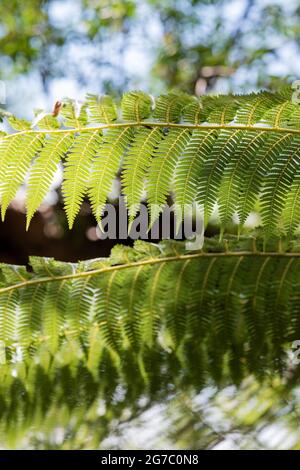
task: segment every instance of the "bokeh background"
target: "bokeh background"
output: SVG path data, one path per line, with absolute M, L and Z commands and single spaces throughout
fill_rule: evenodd
M 137 0 L 1 0 L 0 5 L 0 78 L 6 84 L 6 109 L 20 116 L 32 120 L 35 109 L 52 110 L 55 102 L 67 96 L 81 101 L 87 92 L 113 94 L 118 99 L 125 90 L 140 89 L 155 95 L 170 89 L 177 89 L 198 95 L 205 93 L 247 92 L 264 88 L 276 89 L 282 83 L 290 82 L 300 77 L 300 0 Z M 7 214 L 6 222 L 0 224 L 0 261 L 15 263 L 26 263 L 30 254 L 50 256 L 68 261 L 108 255 L 113 241 L 98 241 L 94 218 L 90 215 L 89 204 L 84 203 L 73 231 L 69 232 L 66 225 L 59 188 L 61 172 L 58 172 L 51 192 L 33 221 L 29 232 L 25 233 L 24 212 L 24 191 L 20 191 Z

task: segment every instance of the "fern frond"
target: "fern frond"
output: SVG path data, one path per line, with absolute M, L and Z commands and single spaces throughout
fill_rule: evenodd
M 204 223 L 207 225 L 210 215 L 217 200 L 218 190 L 221 183 L 223 174 L 227 162 L 229 162 L 230 158 L 234 153 L 242 134 L 239 130 L 225 130 L 220 133 L 216 142 L 211 152 L 208 156 L 202 168 L 199 180 L 199 188 L 197 196 L 198 203 L 203 205 L 204 209 Z
M 111 97 L 106 95 L 102 96 L 88 94 L 86 99 L 89 112 L 89 121 L 92 123 L 104 123 L 109 124 L 117 119 L 117 109 Z
M 299 337 L 299 303 L 300 263 L 299 240 L 278 244 L 278 240 L 269 239 L 263 252 L 263 239 L 258 238 L 255 244 L 248 238 L 237 239 L 233 237 L 224 242 L 207 238 L 203 251 L 186 252 L 183 242 L 165 241 L 157 245 L 138 241 L 133 248 L 117 246 L 109 258 L 73 263 L 62 263 L 51 259 L 31 258 L 32 272 L 22 267 L 0 265 L 0 339 L 5 347 L 6 364 L 0 364 L 0 423 L 7 432 L 7 426 L 14 426 L 14 432 L 21 432 L 17 416 L 25 416 L 27 425 L 54 416 L 56 426 L 58 417 L 55 411 L 60 403 L 65 411 L 86 413 L 90 402 L 93 416 L 102 400 L 110 419 L 113 409 L 121 407 L 120 395 L 124 398 L 124 404 L 136 403 L 141 396 L 150 400 L 166 398 L 173 389 L 186 391 L 187 385 L 198 390 L 208 383 L 240 382 L 243 377 L 254 374 L 261 380 L 276 372 L 286 374 L 290 369 L 287 353 L 291 341 Z M 298 373 L 295 365 L 294 374 Z
M 87 189 L 90 176 L 90 167 L 92 162 L 100 148 L 101 137 L 98 130 L 91 133 L 84 133 L 76 137 L 75 141 L 65 161 L 64 174 L 62 188 L 62 192 L 64 196 L 65 208 L 70 229 L 72 227 L 76 216 L 79 210 Z
M 103 142 L 101 148 L 93 161 L 90 182 L 89 196 L 91 201 L 92 209 L 98 223 L 100 222 L 108 194 L 111 190 L 113 181 L 120 165 L 120 161 L 128 147 L 133 137 L 133 130 L 129 127 L 118 129 L 109 129 L 103 138 Z
M 261 209 L 264 228 L 266 232 L 272 233 L 276 228 L 285 203 L 286 197 L 290 190 L 296 172 L 300 163 L 300 137 L 296 136 L 292 140 L 282 151 L 277 157 L 275 162 L 269 171 L 265 179 L 261 199 Z
M 114 250 L 110 259 L 73 264 L 38 258 L 32 259 L 33 274 L 23 268 L 3 265 L 1 269 L 0 307 L 0 335 L 9 348 L 18 343 L 23 351 L 39 350 L 39 344 L 46 344 L 52 355 L 61 348 L 65 341 L 83 341 L 84 347 L 89 347 L 91 328 L 101 343 L 102 355 L 106 351 L 119 368 L 122 364 L 117 358 L 127 350 L 141 358 L 151 348 L 161 347 L 173 352 L 183 363 L 186 346 L 195 341 L 203 341 L 203 345 L 214 364 L 223 360 L 227 354 L 235 355 L 238 347 L 239 354 L 250 360 L 249 367 L 253 367 L 256 347 L 260 347 L 260 354 L 264 355 L 263 334 L 268 343 L 267 356 L 283 361 L 285 344 L 297 332 L 293 330 L 294 322 L 290 323 L 295 287 L 300 282 L 299 253 L 290 245 L 278 252 L 273 240 L 265 252 L 260 251 L 259 247 L 254 249 L 249 239 L 244 239 L 239 242 L 232 240 L 226 248 L 224 244 L 208 239 L 203 252 L 186 252 L 180 242 L 164 242 L 157 246 L 141 242 L 137 243 L 135 248 L 118 247 Z M 289 329 L 285 332 L 283 324 L 290 324 Z M 275 313 L 277 317 L 276 325 L 272 324 Z M 271 278 L 272 282 L 266 287 L 266 280 Z
M 183 130 L 173 129 L 172 128 L 166 138 L 162 140 L 155 151 L 154 157 L 151 163 L 149 174 L 149 179 L 147 189 L 148 199 L 150 210 L 150 227 L 154 224 L 167 201 L 167 197 L 170 192 L 170 187 L 178 159 L 183 152 L 190 138 L 190 133 L 188 129 Z
M 241 189 L 241 194 L 238 203 L 238 212 L 241 224 L 243 224 L 258 199 L 263 186 L 264 180 L 271 168 L 273 163 L 276 159 L 277 155 L 283 151 L 285 147 L 289 145 L 293 137 L 293 135 L 289 133 L 281 135 L 272 134 L 267 136 L 263 139 L 262 145 L 259 149 L 250 164 L 247 172 L 244 176 L 243 183 Z
M 296 202 L 298 198 L 298 171 L 297 148 L 299 136 L 300 110 L 291 101 L 291 94 L 285 90 L 278 93 L 263 92 L 249 95 L 204 96 L 199 99 L 175 92 L 160 96 L 155 100 L 143 92 L 134 91 L 125 94 L 121 104 L 122 118 L 112 99 L 107 96 L 88 95 L 86 102 L 80 103 L 66 99 L 61 109 L 63 128 L 56 117 L 41 112 L 32 124 L 9 115 L 5 116 L 17 132 L 0 136 L 0 191 L 3 215 L 29 170 L 30 175 L 27 193 L 27 226 L 47 193 L 55 170 L 60 161 L 65 162 L 65 177 L 63 191 L 68 220 L 71 227 L 84 197 L 89 196 L 94 214 L 99 223 L 114 180 L 120 172 L 122 181 L 122 193 L 126 196 L 130 223 L 136 215 L 146 186 L 148 203 L 151 208 L 151 225 L 155 222 L 169 196 L 174 196 L 178 213 L 184 213 L 184 206 L 195 203 L 202 204 L 206 224 L 215 206 L 219 208 L 222 232 L 237 211 L 241 228 L 254 207 L 261 204 L 263 212 L 262 222 L 266 235 L 276 234 L 278 229 L 292 235 L 300 223 Z M 75 143 L 71 150 L 71 141 L 75 136 Z M 33 143 L 40 141 L 37 149 Z M 23 162 L 19 166 L 19 155 Z
M 44 136 L 40 133 L 35 135 L 28 135 L 23 137 L 20 142 L 20 146 L 16 148 L 14 153 L 8 164 L 4 178 L 2 179 L 1 196 L 2 201 L 1 208 L 1 212 L 2 220 L 4 220 L 7 208 L 10 202 L 15 196 L 19 187 L 24 181 L 26 175 L 29 170 L 31 162 L 43 145 Z
M 122 100 L 121 106 L 122 110 L 122 116 L 124 120 L 139 122 L 149 117 L 151 113 L 152 102 L 150 96 L 145 93 L 138 91 L 134 92 L 129 92 L 124 94 Z
M 69 149 L 73 141 L 73 135 L 66 134 L 62 133 L 63 134 L 52 135 L 50 139 L 46 141 L 44 146 L 34 162 L 33 166 L 30 172 L 26 198 L 27 216 L 27 229 L 29 228 L 30 222 L 33 216 L 45 197 L 50 187 L 55 171 L 57 170 L 58 164 Z
M 123 170 L 122 174 L 123 192 L 126 198 L 126 202 L 128 207 L 129 217 L 130 221 L 134 219 L 138 211 L 144 188 L 146 176 L 150 167 L 153 154 L 159 143 L 163 138 L 163 134 L 160 129 L 154 128 L 149 133 L 148 129 L 140 129 L 136 134 L 133 142 L 124 157 Z
M 200 130 L 197 130 L 193 132 L 192 136 L 183 153 L 182 157 L 179 161 L 175 171 L 175 186 L 174 184 L 175 201 L 178 211 L 181 215 L 183 217 L 186 207 L 191 206 L 196 199 L 199 190 L 201 170 L 207 157 L 211 152 L 212 148 L 215 143 L 217 136 L 217 132 L 213 130 L 209 132 L 204 132 Z

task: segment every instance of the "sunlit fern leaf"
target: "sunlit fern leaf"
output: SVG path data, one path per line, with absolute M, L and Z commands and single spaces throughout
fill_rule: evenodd
M 69 327 L 68 335 L 73 339 L 77 339 L 84 330 L 89 323 L 90 314 L 90 310 L 92 306 L 93 298 L 93 290 L 91 285 L 91 279 L 87 276 L 83 278 L 74 279 L 72 283 L 71 290 L 71 295 L 68 300 L 66 308 L 69 320 L 68 322 L 70 326 Z
M 298 227 L 300 223 L 300 169 L 297 167 L 292 184 L 290 186 L 285 202 L 282 215 L 282 224 L 284 229 L 288 236 L 292 236 L 295 231 Z
M 216 123 L 223 125 L 232 121 L 236 114 L 237 110 L 239 106 L 239 102 L 242 98 L 232 95 L 223 95 L 215 97 L 207 95 L 202 98 L 203 109 L 203 113 L 207 122 Z
M 111 129 L 104 135 L 101 148 L 94 159 L 92 166 L 92 172 L 90 182 L 89 196 L 91 201 L 92 209 L 98 223 L 100 222 L 101 218 L 108 194 L 111 190 L 113 181 L 120 165 L 120 161 L 128 147 L 133 137 L 133 130 L 129 127 Z
M 182 119 L 184 122 L 191 123 L 195 125 L 200 124 L 200 122 L 205 121 L 204 110 L 203 104 L 202 104 L 201 100 L 195 98 L 190 100 L 190 102 L 186 105 L 184 107 L 182 111 Z
M 189 141 L 190 137 L 190 133 L 188 129 L 183 130 L 177 129 L 172 129 L 166 137 L 157 147 L 149 169 L 149 173 L 147 189 L 149 207 L 150 209 L 150 225 L 152 226 L 158 217 L 167 201 L 167 197 L 170 192 L 170 187 L 177 162 L 180 157 L 183 153 L 185 148 Z
M 283 361 L 282 363 L 283 351 L 283 339 L 285 335 L 286 327 L 290 320 L 290 308 L 289 299 L 290 299 L 296 284 L 299 273 L 299 260 L 296 258 L 290 257 L 292 258 L 278 260 L 277 265 L 272 274 L 272 281 L 269 285 L 269 294 L 266 300 L 265 311 L 268 317 L 269 322 L 268 329 L 271 346 L 270 347 L 278 369 L 285 366 Z
M 224 171 L 219 189 L 219 196 L 218 198 L 220 219 L 225 226 L 228 222 L 230 222 L 237 208 L 240 192 L 243 185 L 245 176 L 253 159 L 253 153 L 259 150 L 267 137 L 264 132 L 246 132 L 243 135 L 225 168 Z
M 30 129 L 30 122 L 24 119 L 20 119 L 12 115 L 10 115 L 7 119 L 8 122 L 13 129 L 19 131 L 25 131 Z
M 140 314 L 144 304 L 143 299 L 144 290 L 149 280 L 150 268 L 146 266 L 141 265 L 136 268 L 131 270 L 122 277 L 122 289 L 120 293 L 120 314 L 124 320 L 124 342 L 125 346 L 127 344 L 135 350 L 139 350 L 141 346 L 142 331 L 140 318 Z
M 223 130 L 219 135 L 217 140 L 210 153 L 202 166 L 199 182 L 199 188 L 197 196 L 198 203 L 203 205 L 204 209 L 204 223 L 207 224 L 217 198 L 219 188 L 222 178 L 224 170 L 231 157 L 234 153 L 242 136 L 241 130 Z
M 272 275 L 272 269 L 274 265 L 273 261 L 270 256 L 254 258 L 251 267 L 246 266 L 247 286 L 245 290 L 245 327 L 246 325 L 250 346 L 247 355 L 251 371 L 257 371 L 258 375 L 262 372 L 263 363 L 262 358 L 265 351 L 268 350 L 268 341 L 263 332 L 268 331 L 268 318 L 265 307 L 265 300 L 268 296 L 268 292 L 265 296 L 266 286 L 270 283 Z
M 240 231 L 253 207 L 261 202 L 262 190 L 264 201 L 272 194 L 272 209 L 276 222 L 269 223 L 270 216 L 265 213 L 262 224 L 267 224 L 266 233 L 274 233 L 283 227 L 291 236 L 299 220 L 295 206 L 297 198 L 297 175 L 291 180 L 291 190 L 282 192 L 282 185 L 277 183 L 272 176 L 278 165 L 289 166 L 287 160 L 293 160 L 288 150 L 289 143 L 299 135 L 300 110 L 291 102 L 291 92 L 285 89 L 276 93 L 264 92 L 248 95 L 204 96 L 199 99 L 175 92 L 163 95 L 154 100 L 142 92 L 125 93 L 122 103 L 123 120 L 111 98 L 88 95 L 86 102 L 78 103 L 73 100 L 64 100 L 58 120 L 53 114 L 40 112 L 32 124 L 5 113 L 4 118 L 8 120 L 17 132 L 12 135 L 0 135 L 0 194 L 5 192 L 3 214 L 25 177 L 25 173 L 30 169 L 29 183 L 26 196 L 27 216 L 27 229 L 34 213 L 40 205 L 49 189 L 58 162 L 66 160 L 65 171 L 66 178 L 63 188 L 70 227 L 73 223 L 83 197 L 89 196 L 95 216 L 99 223 L 114 180 L 120 171 L 131 223 L 137 212 L 142 198 L 145 180 L 149 205 L 158 203 L 156 208 L 152 210 L 152 223 L 159 214 L 163 205 L 173 196 L 181 207 L 190 202 L 202 203 L 207 222 L 214 207 L 219 206 L 222 233 L 236 211 L 239 215 Z M 45 142 L 35 158 L 29 159 L 25 150 L 27 141 L 42 135 Z M 196 138 L 199 152 L 194 153 L 193 142 L 173 146 L 173 138 L 177 133 Z M 97 132 L 105 134 L 99 145 L 99 152 L 94 149 L 92 135 Z M 92 155 L 85 166 L 80 144 L 86 142 L 86 154 Z M 69 154 L 72 136 L 76 137 L 75 152 Z M 19 154 L 24 156 L 25 164 L 19 165 Z M 289 202 L 283 205 L 282 201 L 286 196 Z M 213 143 L 210 136 L 217 136 Z M 68 127 L 60 127 L 61 116 L 63 125 Z
M 24 181 L 25 177 L 29 170 L 31 162 L 43 145 L 44 135 L 40 134 L 34 135 L 25 135 L 20 142 L 6 170 L 5 176 L 2 181 L 1 196 L 1 212 L 2 220 L 4 220 L 7 208 L 10 202 L 15 196 L 19 187 Z
M 80 128 L 86 124 L 88 119 L 87 114 L 86 107 L 87 107 L 86 103 L 81 103 L 75 100 L 67 99 L 63 102 L 61 110 L 61 114 L 64 119 L 64 125 L 68 127 Z
M 237 110 L 235 120 L 235 122 L 249 126 L 256 123 L 261 121 L 266 112 L 267 112 L 278 104 L 281 98 L 269 92 L 262 91 L 264 92 L 254 93 L 247 96 L 247 99 L 243 100 L 242 104 Z
M 128 92 L 123 95 L 121 106 L 122 110 L 122 116 L 124 120 L 134 121 L 138 122 L 149 117 L 151 112 L 152 105 L 152 101 L 150 96 L 145 93 L 138 91 L 133 92 Z
M 111 350 L 118 354 L 120 350 L 120 346 L 123 341 L 121 334 L 121 322 L 119 296 L 120 298 L 120 273 L 116 270 L 104 275 L 103 278 L 98 280 L 98 286 L 100 287 L 101 291 L 97 307 L 97 321 L 99 324 L 101 336 L 110 350 Z
M 21 291 L 20 296 L 20 309 L 18 319 L 18 325 L 17 329 L 18 341 L 22 352 L 22 356 L 25 360 L 28 355 L 32 355 L 38 348 L 40 344 L 43 320 L 42 313 L 45 300 L 45 296 L 47 292 L 47 284 L 36 284 Z M 47 338 L 56 343 L 57 344 L 58 338 Z
M 45 113 L 44 111 L 37 111 L 35 114 L 36 116 L 33 122 L 32 126 L 38 126 L 38 128 L 42 130 L 47 129 L 51 131 L 52 130 L 58 129 L 60 126 L 60 124 L 57 118 L 58 117 L 56 117 L 49 113 Z
M 89 122 L 94 123 L 102 123 L 109 124 L 117 119 L 117 109 L 111 97 L 106 95 L 101 96 L 90 94 L 88 94 L 86 99 L 88 107 L 89 113 Z
M 165 263 L 160 263 L 151 270 L 151 276 L 149 276 L 149 282 L 145 288 L 144 295 L 144 303 L 141 310 L 141 325 L 140 330 L 143 343 L 149 348 L 153 347 L 157 339 L 159 332 L 159 326 L 162 312 L 160 302 L 162 302 L 163 295 L 169 278 L 169 273 Z
M 43 334 L 49 348 L 50 352 L 54 353 L 57 351 L 62 334 L 65 320 L 65 316 L 69 313 L 67 309 L 70 292 L 70 286 L 67 281 L 57 282 L 59 283 L 54 282 L 48 285 L 44 295 L 45 296 L 42 309 L 40 313 L 43 318 Z
M 147 172 L 151 163 L 152 157 L 158 144 L 164 138 L 161 129 L 153 128 L 149 133 L 149 129 L 140 129 L 136 134 L 132 144 L 124 156 L 123 171 L 121 177 L 122 179 L 123 191 L 122 191 L 125 196 L 129 214 L 129 219 L 132 220 L 137 214 L 142 196 L 145 185 L 145 180 Z
M 290 115 L 293 111 L 295 106 L 290 99 L 287 99 L 279 94 L 277 97 L 278 101 L 279 101 L 277 105 L 273 107 L 266 111 L 262 117 L 261 122 L 269 125 L 275 127 L 281 127 L 285 125 Z
M 169 123 L 174 123 L 179 122 L 183 111 L 184 107 L 190 104 L 192 100 L 190 96 L 183 94 L 173 92 L 165 95 L 162 95 L 156 99 L 154 112 L 153 117 L 164 122 Z
M 64 172 L 62 190 L 69 227 L 72 228 L 76 216 L 79 210 L 87 189 L 90 176 L 90 168 L 92 162 L 99 150 L 101 141 L 101 137 L 98 130 L 96 130 L 92 133 L 84 133 L 75 138 L 75 141 L 66 159 L 64 167 Z
M 6 176 L 7 170 L 10 165 L 11 160 L 15 160 L 18 150 L 18 149 L 21 144 L 23 140 L 23 136 L 17 133 L 12 135 L 4 139 L 3 136 L 0 141 L 0 197 L 2 194 L 3 186 Z
M 282 151 L 277 157 L 275 162 L 269 171 L 265 179 L 261 199 L 261 211 L 264 228 L 267 233 L 271 233 L 278 225 L 278 221 L 281 215 L 285 202 L 296 172 L 300 163 L 300 137 L 296 136 L 291 141 Z
M 57 134 L 52 136 L 45 142 L 44 146 L 34 162 L 29 175 L 28 187 L 26 197 L 27 219 L 27 230 L 31 220 L 35 212 L 43 201 L 51 185 L 53 177 L 62 158 L 69 149 L 73 142 L 73 136 L 65 133 Z
M 186 211 L 188 211 L 191 207 L 196 198 L 199 188 L 199 181 L 202 167 L 207 157 L 210 153 L 217 137 L 217 132 L 213 130 L 209 132 L 204 132 L 200 130 L 197 130 L 193 132 L 192 136 L 185 149 L 182 156 L 179 160 L 175 172 L 175 183 L 174 185 L 175 201 L 176 206 L 179 217 L 183 217 Z
M 191 281 L 191 274 L 194 270 L 192 260 L 188 259 L 183 263 L 176 263 L 173 268 L 171 275 L 176 277 L 176 280 L 174 284 L 169 282 L 166 286 L 167 294 L 171 298 L 166 310 L 166 319 L 165 319 L 167 331 L 169 332 L 170 340 L 173 349 L 180 350 L 181 345 L 186 333 L 188 320 L 187 307 Z M 180 351 L 179 356 L 180 358 Z
M 22 412 L 28 423 L 52 412 L 52 419 L 57 420 L 55 412 L 58 402 L 70 412 L 83 404 L 103 401 L 103 407 L 121 406 L 122 396 L 127 404 L 129 399 L 136 402 L 141 396 L 151 401 L 188 386 L 197 389 L 211 383 L 237 383 L 251 372 L 262 380 L 278 371 L 285 374 L 286 381 L 290 370 L 286 350 L 299 333 L 300 244 L 298 238 L 293 241 L 272 239 L 266 240 L 266 251 L 262 251 L 263 239 L 229 237 L 221 243 L 216 238 L 206 239 L 203 251 L 186 252 L 184 243 L 168 241 L 156 245 L 139 241 L 133 248 L 118 246 L 108 260 L 93 260 L 70 264 L 42 258 L 33 258 L 31 272 L 22 267 L 2 265 L 0 271 L 0 340 L 4 342 L 7 363 L 0 366 L 0 422 L 5 423 L 8 418 L 19 430 L 17 415 Z M 18 348 L 23 354 L 16 360 Z M 11 407 L 17 408 L 15 415 Z
M 285 147 L 289 145 L 293 137 L 294 136 L 288 133 L 280 135 L 272 134 L 267 137 L 263 144 L 256 153 L 253 160 L 251 162 L 248 170 L 244 176 L 240 190 L 240 196 L 238 204 L 238 212 L 241 225 L 244 223 L 251 210 L 253 209 L 254 205 L 257 200 L 263 185 L 265 176 L 267 175 L 271 168 L 273 163 L 276 159 L 277 155 L 281 153 Z

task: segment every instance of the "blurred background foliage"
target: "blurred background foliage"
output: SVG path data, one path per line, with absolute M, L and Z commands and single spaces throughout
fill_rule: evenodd
M 158 93 L 174 87 L 192 93 L 201 94 L 208 90 L 225 91 L 232 90 L 239 91 L 276 86 L 279 81 L 299 77 L 300 27 L 300 0 L 283 1 L 279 0 L 24 0 L 7 0 L 0 3 L 0 58 L 2 79 L 8 80 L 8 104 L 10 108 L 18 107 L 23 114 L 31 113 L 32 103 L 43 102 L 48 106 L 50 98 L 60 98 L 56 94 L 71 92 L 82 95 L 87 91 L 120 93 L 128 89 L 139 88 Z M 16 95 L 14 81 L 19 89 L 26 90 L 22 100 Z
M 197 95 L 209 92 L 247 92 L 264 88 L 275 88 L 284 83 L 300 78 L 300 0 L 264 0 L 2 0 L 0 4 L 0 79 L 6 83 L 6 108 L 22 117 L 33 118 L 33 108 L 51 110 L 55 101 L 67 96 L 81 100 L 87 92 L 108 93 L 118 96 L 124 91 L 137 88 L 155 94 L 174 88 Z M 102 446 L 121 448 L 249 448 L 300 448 L 299 425 L 300 401 L 298 389 L 284 390 L 284 381 L 277 379 L 261 387 L 250 378 L 238 392 L 233 386 L 220 391 L 208 387 L 199 395 L 173 396 L 163 404 L 154 406 L 135 417 L 125 414 L 104 424 L 92 410 L 86 419 L 84 412 L 79 413 L 81 421 L 55 412 L 48 430 L 39 429 L 25 437 L 24 446 L 38 448 L 96 448 L 103 439 Z M 0 261 L 25 264 L 29 255 L 43 255 L 71 261 L 108 255 L 113 242 L 98 240 L 94 219 L 90 213 L 88 204 L 84 203 L 81 213 L 72 232 L 67 230 L 59 188 L 60 178 L 59 173 L 50 195 L 33 221 L 30 231 L 26 234 L 23 196 L 21 191 L 8 212 L 5 223 L 0 222 Z M 213 234 L 217 230 L 213 225 L 209 230 Z

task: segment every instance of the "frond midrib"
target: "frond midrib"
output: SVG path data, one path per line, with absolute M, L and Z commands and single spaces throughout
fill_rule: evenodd
M 300 252 L 278 252 L 274 251 L 270 252 L 252 250 L 254 251 L 235 251 L 213 252 L 204 252 L 190 253 L 183 255 L 167 256 L 131 262 L 123 264 L 119 264 L 93 270 L 74 273 L 65 275 L 44 277 L 37 279 L 27 280 L 20 283 L 1 288 L 0 289 L 0 294 L 11 291 L 12 290 L 19 289 L 33 285 L 66 280 L 71 280 L 81 278 L 97 276 L 106 273 L 134 268 L 142 266 L 173 262 L 184 261 L 191 259 L 204 258 L 210 258 L 249 257 L 258 257 L 272 258 L 276 257 L 281 258 L 300 258 Z
M 232 130 L 259 131 L 274 133 L 283 133 L 300 135 L 300 129 L 297 129 L 285 127 L 269 126 L 253 124 L 254 125 L 234 124 L 229 123 L 227 124 L 219 124 L 215 123 L 203 124 L 177 123 L 158 121 L 148 121 L 132 121 L 113 123 L 87 127 L 86 126 L 74 128 L 58 129 L 30 129 L 21 131 L 2 137 L 2 140 L 9 139 L 18 135 L 47 134 L 76 133 L 91 132 L 99 130 L 111 129 L 127 127 L 154 127 L 163 129 L 168 128 L 186 129 L 195 130 Z

